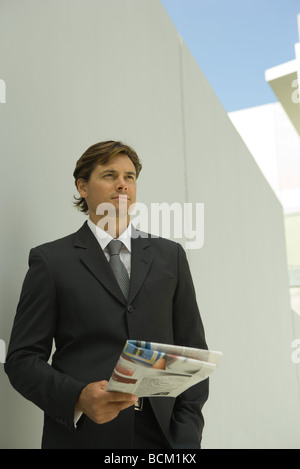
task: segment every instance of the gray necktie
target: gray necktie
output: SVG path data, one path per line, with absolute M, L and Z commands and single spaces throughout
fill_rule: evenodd
M 120 251 L 122 246 L 122 242 L 118 240 L 112 240 L 108 245 L 109 255 L 110 253 L 110 258 L 109 263 L 114 273 L 120 287 L 126 299 L 128 298 L 129 286 L 129 277 L 125 266 L 120 258 Z

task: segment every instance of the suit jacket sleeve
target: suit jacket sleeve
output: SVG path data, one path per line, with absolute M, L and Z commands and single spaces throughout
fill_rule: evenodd
M 177 288 L 175 293 L 173 311 L 174 329 L 174 340 L 176 344 L 203 349 L 207 349 L 204 330 L 197 303 L 195 291 L 188 263 L 185 252 L 182 247 L 178 244 L 178 281 Z M 209 381 L 208 379 L 190 388 L 182 394 L 176 399 L 171 421 L 170 426 L 170 438 L 174 448 L 178 447 L 183 448 L 198 448 L 201 441 L 204 422 L 202 411 L 203 406 L 208 398 L 209 388 Z
M 25 278 L 15 318 L 6 360 L 5 369 L 14 388 L 26 398 L 38 406 L 51 417 L 68 428 L 73 429 L 74 409 L 79 395 L 85 384 L 78 381 L 67 375 L 56 370 L 47 363 L 51 354 L 53 338 L 55 333 L 57 318 L 56 290 L 54 280 L 46 258 L 39 249 L 35 248 L 31 250 L 29 258 L 29 269 Z

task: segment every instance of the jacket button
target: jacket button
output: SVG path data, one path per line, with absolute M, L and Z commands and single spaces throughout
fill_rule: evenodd
M 129 305 L 128 306 L 127 308 L 128 312 L 132 313 L 134 309 L 132 305 L 131 304 Z

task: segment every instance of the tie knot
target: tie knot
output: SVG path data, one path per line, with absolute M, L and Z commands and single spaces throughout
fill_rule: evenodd
M 115 255 L 119 255 L 120 251 L 122 247 L 122 242 L 119 240 L 113 240 L 109 242 L 108 247 L 108 251 L 109 249 L 110 256 Z

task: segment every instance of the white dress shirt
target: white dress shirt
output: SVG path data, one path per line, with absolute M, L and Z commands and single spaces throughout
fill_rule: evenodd
M 127 270 L 127 271 L 130 278 L 131 258 L 131 238 L 132 226 L 130 222 L 125 231 L 120 235 L 118 239 L 122 242 L 122 247 L 120 253 L 120 259 L 124 264 Z M 109 252 L 107 247 L 109 243 L 113 238 L 113 237 L 93 223 L 89 217 L 87 223 L 89 227 L 95 236 L 106 256 L 108 261 L 110 257 Z

